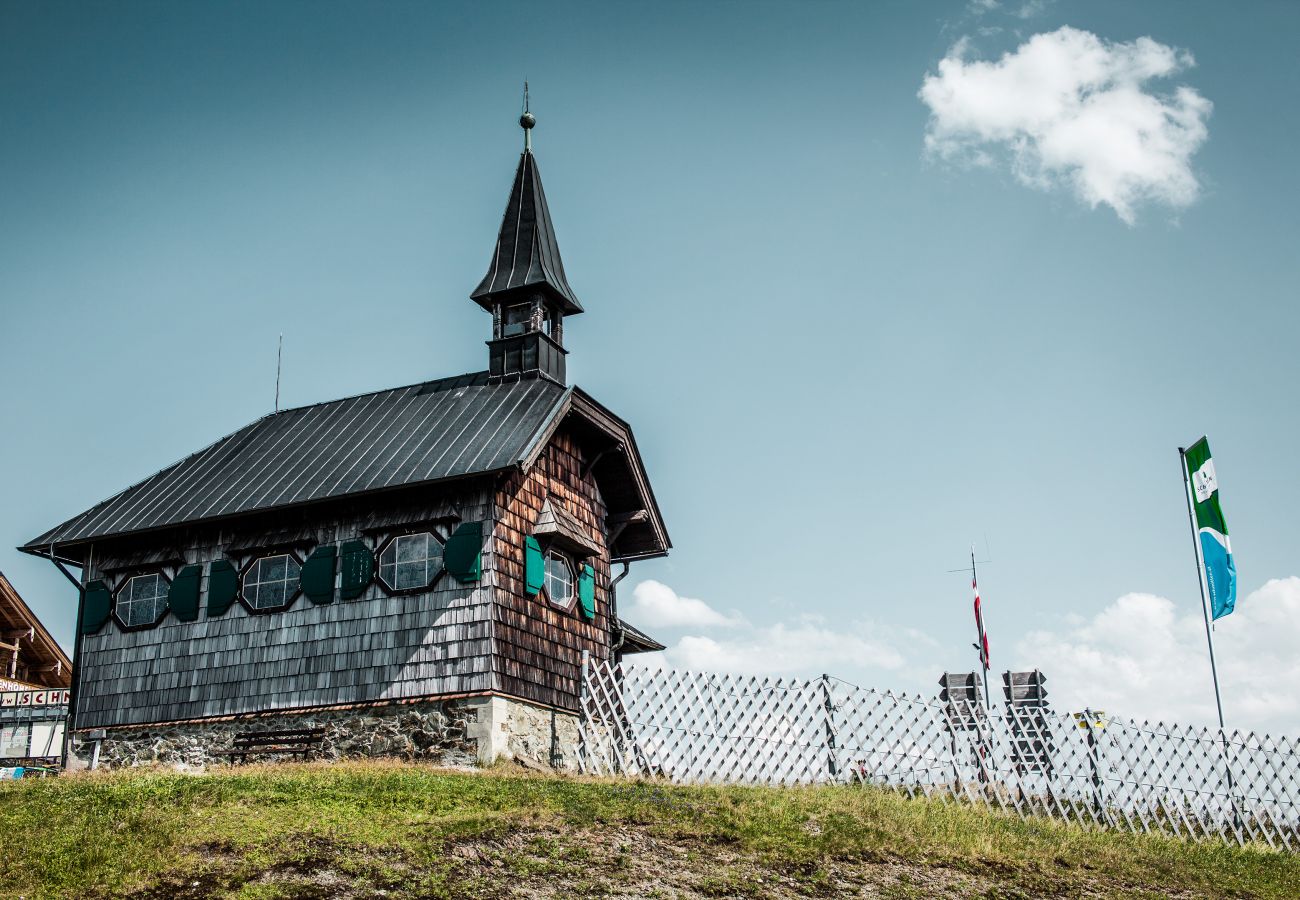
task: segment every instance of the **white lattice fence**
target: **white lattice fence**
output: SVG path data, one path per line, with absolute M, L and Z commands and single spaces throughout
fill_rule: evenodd
M 1243 842 L 1255 840 L 1291 850 L 1300 849 L 1300 763 L 1296 741 L 1246 733 L 1087 716 L 1082 721 L 1044 709 L 955 708 L 940 701 L 860 688 L 830 677 L 800 680 L 622 667 L 592 661 L 584 671 L 581 763 L 588 773 L 663 777 L 680 783 L 875 783 L 916 794 L 960 799 L 1026 815 L 1049 815 L 1087 825 Z

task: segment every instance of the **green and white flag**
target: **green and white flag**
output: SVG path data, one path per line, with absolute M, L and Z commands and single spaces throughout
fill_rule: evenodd
M 1216 474 L 1207 439 L 1203 437 L 1185 452 L 1185 461 L 1193 493 L 1195 518 L 1213 620 L 1229 614 L 1234 610 L 1236 595 L 1236 570 L 1225 520 L 1221 508 Z

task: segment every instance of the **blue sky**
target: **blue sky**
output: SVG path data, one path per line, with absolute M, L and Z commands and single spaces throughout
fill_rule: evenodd
M 977 540 L 995 667 L 1039 665 L 1062 700 L 1203 719 L 1209 685 L 1176 447 L 1210 435 L 1246 599 L 1220 627 L 1228 719 L 1296 730 L 1300 712 L 1293 648 L 1300 635 L 1296 385 L 1300 382 L 1295 143 L 1300 5 L 1112 2 L 1060 3 L 574 4 L 0 4 L 0 422 L 0 566 L 63 641 L 70 640 L 75 596 L 49 565 L 7 549 L 271 409 L 277 334 L 285 333 L 284 405 L 303 404 L 485 367 L 488 317 L 466 298 L 485 270 L 519 148 L 519 82 L 532 81 L 538 157 L 570 280 L 588 311 L 566 328 L 571 378 L 633 423 L 675 543 L 669 559 L 635 566 L 624 606 L 669 643 L 672 664 L 833 672 L 872 685 L 928 690 L 942 671 L 973 667 L 968 586 L 956 569 Z M 1068 74 L 1101 61 L 1104 81 L 1078 90 L 1116 103 L 1029 121 L 1041 52 Z M 1121 153 L 1135 112 L 1169 113 L 1160 159 Z M 1167 77 L 1132 74 L 1159 55 L 1164 47 Z

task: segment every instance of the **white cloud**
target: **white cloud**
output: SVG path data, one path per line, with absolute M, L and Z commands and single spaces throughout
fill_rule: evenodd
M 1128 717 L 1196 724 L 1217 723 L 1202 615 L 1198 605 L 1178 607 L 1167 598 L 1135 592 L 1121 597 L 1089 620 L 1075 620 L 1060 631 L 1029 632 L 1017 645 L 1017 667 L 1044 669 L 1050 700 L 1058 710 L 1076 710 L 1090 706 Z M 1234 613 L 1216 623 L 1215 644 L 1227 726 L 1300 736 L 1300 578 L 1274 579 L 1238 602 Z
M 738 615 L 727 616 L 714 609 L 702 600 L 681 596 L 668 586 L 654 580 L 648 580 L 636 584 L 628 618 L 636 624 L 652 628 L 689 627 L 728 627 L 740 624 L 744 620 Z
M 1026 0 L 1014 13 L 1018 18 L 1025 19 L 1034 17 L 1044 12 L 1054 0 Z
M 1191 54 L 1143 37 L 1128 43 L 1110 43 L 1088 32 L 1064 26 L 1055 32 L 1039 34 L 994 62 L 968 59 L 969 41 L 958 41 L 933 73 L 926 75 L 918 96 L 931 110 L 924 146 L 932 157 L 957 164 L 990 165 L 1005 159 L 1020 182 L 1043 189 L 1066 185 L 1088 206 L 1109 205 L 1126 224 L 1135 222 L 1137 206 L 1150 201 L 1181 210 L 1196 200 L 1200 189 L 1190 159 L 1205 140 L 1212 103 L 1188 86 L 1178 86 L 1172 93 L 1158 94 L 1149 89 L 1148 82 L 1171 77 L 1194 65 Z
M 850 678 L 861 677 L 864 670 L 900 670 L 906 661 L 898 648 L 930 641 L 919 634 L 896 635 L 868 622 L 851 622 L 831 627 L 819 616 L 806 616 L 791 622 L 780 622 L 765 626 L 744 625 L 724 637 L 689 634 L 672 643 L 662 657 L 637 660 L 642 663 L 697 671 L 804 676 L 827 673 Z
M 679 596 L 671 587 L 652 579 L 637 584 L 625 616 L 632 624 L 653 630 L 671 628 L 685 631 L 663 652 L 630 657 L 629 664 L 657 668 L 666 667 L 700 671 L 806 677 L 827 673 L 867 686 L 880 686 L 882 672 L 889 672 L 891 681 L 921 686 L 929 680 L 927 667 L 920 679 L 909 665 L 916 650 L 923 649 L 931 657 L 937 652 L 937 644 L 928 634 L 912 629 L 897 629 L 866 620 L 830 622 L 820 615 L 804 614 L 766 625 L 753 624 L 737 611 L 725 616 L 703 600 Z

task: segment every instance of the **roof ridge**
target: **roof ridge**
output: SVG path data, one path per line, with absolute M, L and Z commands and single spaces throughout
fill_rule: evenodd
M 475 379 L 481 377 L 486 379 L 490 373 L 486 370 L 466 373 L 386 388 L 378 389 L 326 400 L 283 409 L 265 414 L 249 423 L 249 425 L 287 413 L 300 411 L 317 407 L 354 400 L 375 395 L 405 390 L 418 387 L 423 387 L 444 382 L 452 382 L 462 379 L 468 379 L 467 384 L 472 384 Z

